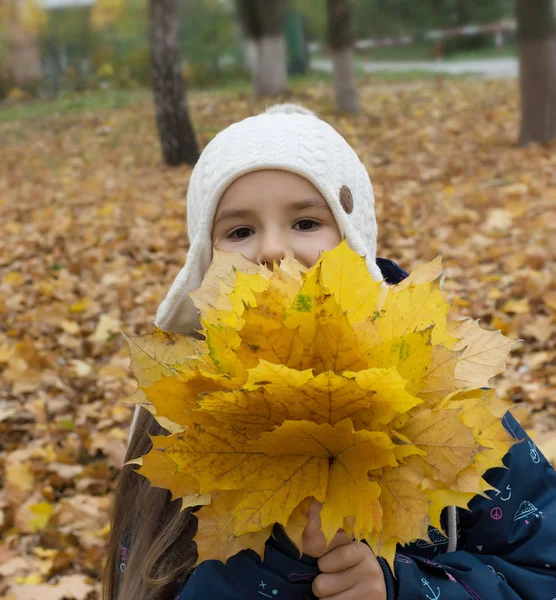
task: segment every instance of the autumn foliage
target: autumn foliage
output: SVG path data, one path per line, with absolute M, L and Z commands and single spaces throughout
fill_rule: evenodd
M 137 384 L 129 369 L 129 349 L 119 330 L 136 337 L 152 331 L 153 315 L 183 263 L 187 247 L 185 193 L 191 168 L 165 169 L 161 164 L 150 92 L 137 92 L 111 107 L 95 107 L 78 99 L 55 115 L 47 103 L 25 106 L 26 118 L 8 118 L 11 108 L 0 110 L 0 238 L 2 242 L 0 270 L 0 594 L 2 600 L 97 599 L 109 528 L 109 512 L 115 481 L 122 465 L 133 406 L 118 401 L 132 394 Z M 292 97 L 330 122 L 356 150 L 372 177 L 376 200 L 379 256 L 393 259 L 409 271 L 441 254 L 447 274 L 444 286 L 454 314 L 481 320 L 481 326 L 524 341 L 513 349 L 506 370 L 495 380 L 498 394 L 517 405 L 517 417 L 526 428 L 536 430 L 535 443 L 553 460 L 556 456 L 556 245 L 556 184 L 553 147 L 515 148 L 519 117 L 516 82 L 465 79 L 386 85 L 374 74 L 371 82 L 360 86 L 363 114 L 345 119 L 335 112 L 331 86 L 302 86 Z M 190 106 L 203 148 L 218 131 L 234 121 L 265 110 L 265 103 L 253 103 L 246 93 L 192 92 Z
M 226 559 L 243 548 L 254 548 L 260 554 L 275 522 L 283 525 L 302 551 L 300 535 L 312 497 L 322 503 L 322 529 L 329 542 L 341 527 L 358 540 L 366 539 L 376 552 L 393 562 L 396 545 L 426 537 L 429 522 L 440 529 L 440 512 L 448 505 L 466 506 L 470 499 L 487 488 L 481 477 L 489 467 L 499 466 L 511 443 L 499 419 L 508 407 L 488 388 L 490 379 L 502 371 L 513 342 L 499 333 L 482 330 L 476 322 L 448 322 L 449 307 L 440 290 L 442 275 L 439 259 L 416 269 L 404 282 L 390 287 L 372 279 L 364 261 L 343 242 L 306 271 L 294 259 L 286 259 L 271 271 L 250 263 L 239 255 L 216 252 L 204 282 L 191 296 L 201 313 L 202 341 L 161 332 L 130 340 L 132 368 L 140 383 L 135 400 L 150 410 L 171 435 L 154 437 L 152 450 L 145 457 L 134 460 L 152 484 L 170 489 L 174 497 L 182 497 L 182 507 L 201 505 L 196 540 L 200 559 Z

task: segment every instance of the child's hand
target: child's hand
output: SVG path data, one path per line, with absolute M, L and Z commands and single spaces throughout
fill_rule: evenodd
M 332 600 L 387 600 L 386 587 L 382 570 L 372 550 L 364 543 L 357 544 L 348 538 L 346 533 L 340 529 L 327 548 L 324 536 L 321 530 L 320 512 L 321 506 L 319 502 L 313 500 L 309 510 L 309 521 L 303 533 L 303 550 L 305 554 L 319 558 L 318 565 L 321 572 L 315 579 L 312 586 L 313 593 L 319 598 L 328 598 Z
M 386 600 L 387 596 L 384 576 L 381 568 L 371 549 L 362 542 L 358 545 L 351 540 L 330 550 L 319 558 L 318 565 L 321 572 L 315 579 L 312 586 L 313 593 L 319 598 L 327 598 L 331 600 Z

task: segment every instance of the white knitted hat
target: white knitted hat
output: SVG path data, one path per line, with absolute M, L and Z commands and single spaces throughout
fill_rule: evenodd
M 187 294 L 199 287 L 212 259 L 211 235 L 214 216 L 221 196 L 234 180 L 249 172 L 267 169 L 275 169 L 293 172 L 309 180 L 327 201 L 338 225 L 341 235 L 346 238 L 351 248 L 366 259 L 370 273 L 378 282 L 384 279 L 375 261 L 377 232 L 372 184 L 365 168 L 352 148 L 338 132 L 311 112 L 296 105 L 286 104 L 270 108 L 266 112 L 233 124 L 221 132 L 207 145 L 192 173 L 187 194 L 187 216 L 190 245 L 186 261 L 157 312 L 155 323 L 160 329 L 176 333 L 192 333 L 199 325 L 198 313 Z

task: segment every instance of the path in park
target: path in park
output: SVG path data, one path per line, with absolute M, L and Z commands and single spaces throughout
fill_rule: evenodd
M 429 71 L 450 74 L 477 74 L 492 78 L 516 78 L 518 74 L 518 59 L 513 57 L 478 60 L 446 61 L 369 61 L 361 62 L 361 67 L 365 73 L 385 71 L 396 71 L 400 72 L 413 71 Z M 310 64 L 312 69 L 328 72 L 332 72 L 332 61 L 325 59 L 313 59 Z

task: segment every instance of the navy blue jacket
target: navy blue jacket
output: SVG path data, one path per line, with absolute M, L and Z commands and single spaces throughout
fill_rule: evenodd
M 458 543 L 456 552 L 447 553 L 447 540 L 437 529 L 430 529 L 429 536 L 434 543 L 422 540 L 399 548 L 395 561 L 395 578 L 385 562 L 378 558 L 384 573 L 389 600 L 556 600 L 556 472 L 509 413 L 503 419 L 506 428 L 515 438 L 523 441 L 513 446 L 504 459 L 505 468 L 495 468 L 487 472 L 485 478 L 497 491 L 488 492 L 488 498 L 477 496 L 470 502 L 471 511 L 458 510 Z M 319 572 L 316 559 L 304 556 L 300 558 L 280 527 L 275 529 L 273 535 L 266 543 L 264 562 L 252 551 L 242 551 L 227 562 L 207 561 L 200 564 L 181 590 L 178 600 L 306 600 L 312 598 L 311 583 Z M 387 282 L 396 283 L 407 275 L 393 263 L 377 259 Z
M 437 529 L 429 531 L 432 544 L 423 540 L 399 549 L 395 561 L 395 579 L 384 561 L 379 558 L 385 577 L 389 600 L 556 600 L 556 473 L 512 416 L 508 413 L 504 418 L 504 426 L 515 437 L 523 441 L 513 446 L 504 459 L 505 468 L 491 469 L 484 478 L 499 492 L 488 492 L 489 499 L 477 495 L 470 503 L 471 511 L 459 510 L 457 551 L 446 554 L 447 540 Z M 199 565 L 180 593 L 179 600 L 261 600 L 268 598 L 279 600 L 307 600 L 311 598 L 311 582 L 319 572 L 315 559 L 303 556 L 299 559 L 294 548 L 279 528 L 267 542 L 263 563 L 253 551 L 244 551 L 228 560 L 226 565 L 217 561 L 207 561 Z

